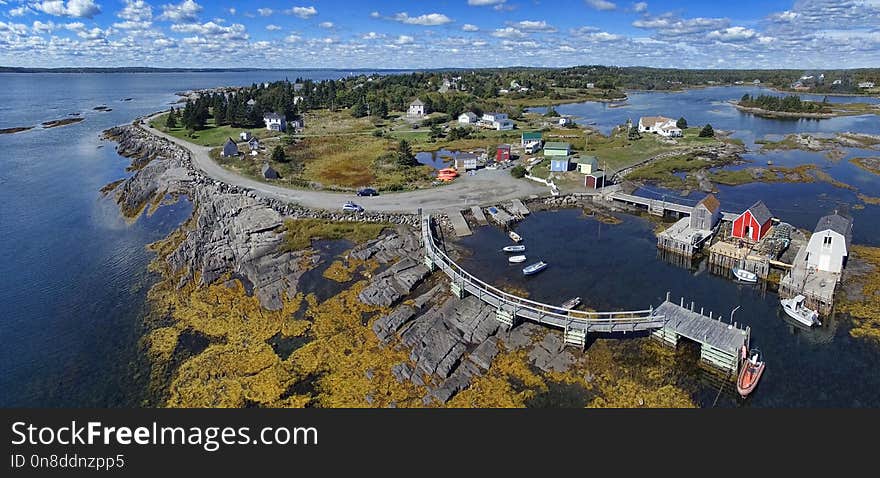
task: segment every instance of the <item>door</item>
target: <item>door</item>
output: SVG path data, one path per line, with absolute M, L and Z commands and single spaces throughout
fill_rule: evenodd
M 821 270 L 828 271 L 832 270 L 830 268 L 831 256 L 827 254 L 821 254 L 819 260 L 819 269 Z

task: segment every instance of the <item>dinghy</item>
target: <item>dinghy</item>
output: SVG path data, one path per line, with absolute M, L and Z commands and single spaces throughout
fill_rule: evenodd
M 754 273 L 738 267 L 733 267 L 732 271 L 735 277 L 742 282 L 755 283 L 757 282 L 757 275 Z
M 818 312 L 814 310 L 807 308 L 804 304 L 806 298 L 802 295 L 799 294 L 792 298 L 786 299 L 781 299 L 780 302 L 784 311 L 788 316 L 809 327 L 816 325 L 821 325 Z
M 510 239 L 517 243 L 522 241 L 522 237 L 515 232 L 514 231 L 510 231 L 507 235 L 511 238 Z
M 538 262 L 528 266 L 523 269 L 523 274 L 528 276 L 529 275 L 533 275 L 538 273 L 544 270 L 548 265 L 548 264 L 542 261 Z
M 573 309 L 578 306 L 581 302 L 581 298 L 580 297 L 576 297 L 571 299 L 570 299 L 561 304 L 561 308 L 565 310 L 569 310 Z
M 749 353 L 749 358 L 743 362 L 741 371 L 737 381 L 737 391 L 744 399 L 754 390 L 763 373 L 766 364 L 761 359 L 761 353 L 756 349 L 752 349 Z
M 528 258 L 524 255 L 516 255 L 518 256 L 513 256 L 509 257 L 508 261 L 513 264 L 525 262 L 525 260 Z
M 526 249 L 524 245 L 513 245 L 509 246 L 506 246 L 502 249 L 504 253 L 505 252 L 524 252 Z

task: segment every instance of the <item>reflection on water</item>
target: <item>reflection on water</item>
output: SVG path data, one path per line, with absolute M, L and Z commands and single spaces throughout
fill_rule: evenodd
M 751 326 L 753 344 L 762 350 L 768 362 L 768 368 L 756 393 L 746 402 L 751 406 L 777 407 L 792 406 L 880 406 L 880 377 L 871 366 L 880 359 L 880 347 L 850 337 L 845 319 L 838 317 L 827 319 L 823 327 L 805 330 L 784 320 L 775 291 L 764 287 L 737 283 L 708 271 L 703 263 L 681 264 L 665 260 L 657 254 L 652 224 L 641 218 L 623 215 L 621 225 L 608 225 L 587 217 L 578 209 L 534 213 L 515 228 L 523 236 L 530 261 L 546 260 L 551 266 L 538 276 L 524 278 L 518 266 L 508 266 L 506 256 L 499 251 L 510 241 L 500 229 L 489 227 L 476 228 L 473 235 L 458 241 L 472 252 L 460 262 L 465 269 L 495 285 L 509 285 L 527 290 L 532 299 L 557 304 L 571 297 L 580 296 L 588 307 L 598 310 L 632 310 L 660 304 L 668 292 L 696 303 L 696 307 L 728 320 L 733 309 L 739 306 L 732 320 Z M 710 406 L 717 399 L 720 381 L 705 377 L 692 362 L 682 360 L 677 371 L 686 375 L 695 386 L 695 396 L 703 406 Z M 718 397 L 717 406 L 738 406 L 741 402 L 730 389 Z

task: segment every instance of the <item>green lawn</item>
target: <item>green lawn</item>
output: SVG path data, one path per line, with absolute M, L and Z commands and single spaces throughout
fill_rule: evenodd
M 716 138 L 698 138 L 699 128 L 688 128 L 684 133 L 684 137 L 676 139 L 676 144 L 668 144 L 659 136 L 652 134 L 644 134 L 641 139 L 630 141 L 625 133 L 621 133 L 608 137 L 593 135 L 589 136 L 584 150 L 585 154 L 597 156 L 601 167 L 606 167 L 609 172 L 619 171 L 664 152 L 687 149 L 696 146 L 718 144 L 722 141 Z
M 238 142 L 240 133 L 244 131 L 249 131 L 254 136 L 258 138 L 263 138 L 280 135 L 279 133 L 260 128 L 244 129 L 246 128 L 237 128 L 227 125 L 220 126 L 218 127 L 214 125 L 213 119 L 209 119 L 205 128 L 194 132 L 193 136 L 189 136 L 188 132 L 183 127 L 171 128 L 166 128 L 165 124 L 167 117 L 167 113 L 156 118 L 150 122 L 150 126 L 156 129 L 167 133 L 175 137 L 203 146 L 215 147 L 222 146 L 229 137 Z

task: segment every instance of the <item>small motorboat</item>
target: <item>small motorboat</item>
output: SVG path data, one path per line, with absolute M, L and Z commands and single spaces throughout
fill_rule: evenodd
M 524 245 L 513 245 L 509 246 L 505 246 L 502 250 L 504 252 L 511 252 L 509 253 L 518 252 L 524 252 L 526 249 Z
M 732 271 L 735 277 L 739 280 L 743 282 L 756 283 L 758 279 L 757 275 L 753 272 L 737 267 L 733 267 Z
M 762 375 L 766 365 L 762 359 L 760 351 L 756 349 L 752 349 L 748 354 L 748 358 L 743 361 L 741 370 L 737 382 L 737 392 L 745 399 L 755 388 Z
M 804 296 L 799 294 L 792 298 L 786 299 L 781 299 L 780 302 L 784 311 L 788 316 L 809 327 L 816 325 L 821 325 L 818 312 L 805 306 L 804 303 L 806 298 Z
M 520 242 L 522 241 L 522 237 L 515 232 L 513 231 L 509 231 L 508 235 L 512 241 L 516 242 Z
M 580 297 L 576 297 L 568 300 L 561 304 L 561 309 L 568 310 L 574 309 L 576 307 L 581 304 L 581 299 Z
M 509 257 L 508 261 L 513 264 L 525 262 L 527 258 L 525 255 L 515 255 L 517 256 L 513 256 Z
M 548 267 L 548 264 L 543 261 L 539 261 L 539 262 L 532 264 L 528 266 L 523 269 L 523 274 L 528 276 L 529 275 L 533 275 L 538 273 L 542 271 Z

